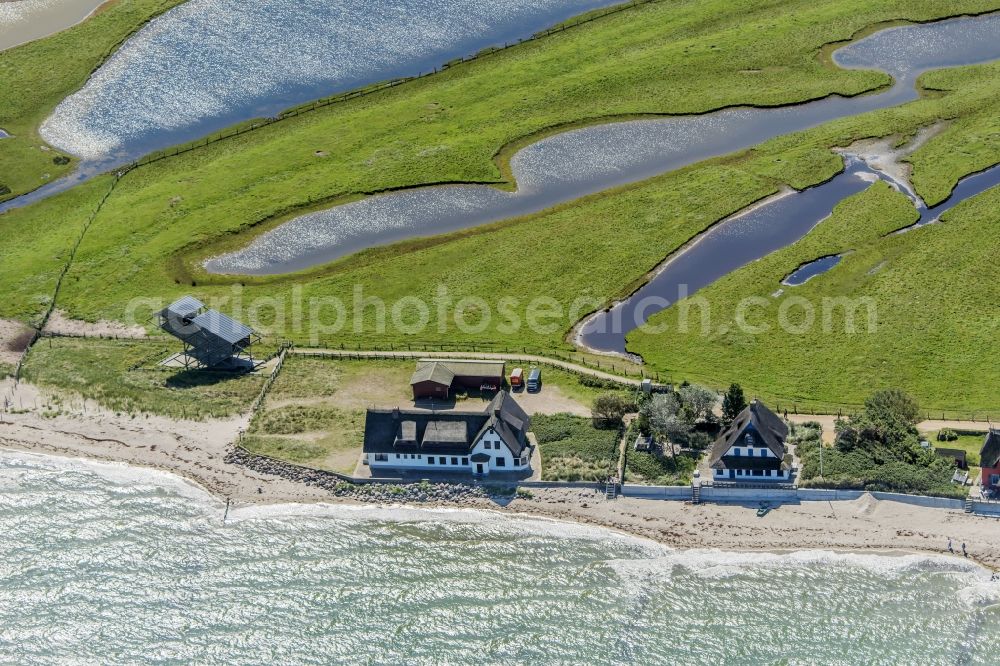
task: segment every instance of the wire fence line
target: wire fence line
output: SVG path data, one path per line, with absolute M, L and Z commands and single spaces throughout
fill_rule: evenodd
M 24 365 L 33 346 L 41 336 L 43 331 L 56 307 L 58 298 L 64 278 L 70 269 L 83 240 L 99 213 L 114 190 L 123 174 L 119 172 L 114 177 L 109 188 L 104 194 L 93 211 L 88 217 L 70 248 L 69 254 L 56 279 L 51 299 L 38 325 L 31 327 L 35 329 L 31 339 L 18 361 L 14 373 L 15 387 L 20 381 Z
M 330 96 L 290 108 L 273 117 L 254 120 L 247 124 L 229 129 L 183 145 L 152 153 L 119 168 L 122 175 L 140 167 L 201 148 L 228 139 L 261 129 L 323 108 L 376 94 L 408 82 L 425 78 L 459 65 L 497 54 L 522 44 L 528 43 L 576 28 L 609 16 L 651 4 L 660 3 L 666 0 L 631 0 L 604 9 L 591 12 L 513 42 L 505 42 L 503 46 L 487 47 L 472 55 L 456 58 L 430 70 L 412 76 L 396 78 L 376 83 L 360 88 Z
M 650 379 L 658 383 L 671 383 L 669 374 L 650 369 L 625 359 L 609 356 L 590 355 L 562 350 L 492 342 L 480 342 L 476 343 L 406 343 L 369 346 L 341 343 L 301 345 L 295 345 L 303 349 L 337 349 L 341 351 L 372 352 L 388 354 L 421 352 L 432 353 L 452 352 L 458 354 L 472 354 L 483 353 L 513 355 L 521 355 L 521 359 L 528 356 L 539 356 L 623 376 L 629 378 Z

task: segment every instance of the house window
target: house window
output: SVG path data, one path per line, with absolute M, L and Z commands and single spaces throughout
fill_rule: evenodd
M 1000 485 L 1000 474 L 991 474 L 990 477 L 990 485 Z
M 440 464 L 445 465 L 447 465 L 447 458 L 443 456 L 439 458 L 439 460 Z
M 456 457 L 452 457 L 451 460 L 451 465 L 458 465 L 458 458 Z
M 435 463 L 435 459 L 434 456 L 429 456 L 428 459 L 428 464 L 433 464 Z
M 462 460 L 462 465 L 467 466 L 469 463 L 469 459 L 466 457 L 464 457 L 460 460 Z
M 763 470 L 753 470 L 753 475 L 756 476 L 763 476 Z
M 388 462 L 389 458 L 387 453 L 375 453 L 374 456 L 374 461 L 379 462 Z
M 495 466 L 500 467 L 504 467 L 506 464 L 506 460 L 502 457 L 499 456 L 495 458 Z

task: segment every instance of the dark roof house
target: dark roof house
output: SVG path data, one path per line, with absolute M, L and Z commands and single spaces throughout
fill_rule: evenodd
M 789 466 L 784 460 L 786 449 L 785 443 L 788 433 L 788 426 L 761 402 L 755 400 L 738 415 L 727 430 L 723 432 L 713 445 L 710 454 L 710 466 L 715 472 L 716 477 L 735 478 L 741 476 L 779 478 L 788 478 Z
M 495 432 L 516 459 L 528 445 L 527 434 L 530 427 L 530 418 L 506 391 L 500 391 L 483 411 L 472 412 L 386 409 L 369 409 L 366 415 L 364 453 L 411 453 L 453 455 L 469 455 L 474 445 L 489 431 Z
M 995 429 L 991 428 L 987 434 L 980 452 L 980 463 L 983 468 L 996 468 L 1000 467 L 1000 429 Z

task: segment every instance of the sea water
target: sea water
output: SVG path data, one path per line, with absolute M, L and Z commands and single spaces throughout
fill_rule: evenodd
M 1000 588 L 985 571 L 963 561 L 938 557 L 853 555 L 811 551 L 780 555 L 675 550 L 601 529 L 491 512 L 328 506 L 281 506 L 233 510 L 224 524 L 224 505 L 174 476 L 124 467 L 4 452 L 0 462 L 0 660 L 5 663 L 400 663 L 929 664 L 993 664 L 1000 627 Z

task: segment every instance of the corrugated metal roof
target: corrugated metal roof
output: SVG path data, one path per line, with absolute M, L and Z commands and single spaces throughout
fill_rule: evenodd
M 160 313 L 166 315 L 171 315 L 183 319 L 189 318 L 201 311 L 205 306 L 201 301 L 191 296 L 185 296 L 172 303 Z
M 218 338 L 230 344 L 235 344 L 253 335 L 253 330 L 245 325 L 236 321 L 216 310 L 209 310 L 194 318 L 191 322 L 201 328 L 204 333 Z

